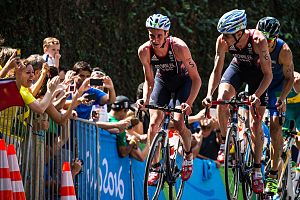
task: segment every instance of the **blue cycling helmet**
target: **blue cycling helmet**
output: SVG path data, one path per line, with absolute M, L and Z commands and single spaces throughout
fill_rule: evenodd
M 272 17 L 264 17 L 258 21 L 257 26 L 256 28 L 262 32 L 266 37 L 267 38 L 271 38 L 278 37 L 280 29 L 280 24 L 278 20 L 276 18 Z
M 247 23 L 247 19 L 246 15 L 245 10 L 240 10 L 234 9 L 236 10 L 233 10 L 224 14 L 220 19 L 217 26 L 217 30 L 221 33 L 224 34 L 233 34 L 241 30 L 246 29 Z
M 148 17 L 146 21 L 146 26 L 147 28 L 160 29 L 167 31 L 170 29 L 170 25 L 171 25 L 170 21 L 168 17 L 160 14 L 153 14 L 153 15 Z

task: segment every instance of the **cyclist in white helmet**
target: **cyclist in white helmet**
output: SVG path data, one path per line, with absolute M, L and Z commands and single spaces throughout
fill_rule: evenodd
M 192 58 L 191 53 L 184 41 L 178 38 L 169 36 L 170 22 L 169 17 L 159 14 L 154 14 L 146 19 L 146 27 L 148 31 L 149 40 L 139 47 L 138 51 L 138 55 L 143 66 L 145 81 L 143 89 L 143 103 L 148 104 L 162 106 L 169 105 L 171 98 L 171 94 L 174 93 L 176 100 L 176 105 L 181 107 L 184 112 L 188 115 L 192 113 L 192 105 L 198 94 L 201 84 L 201 80 L 197 70 L 196 64 Z M 174 125 L 181 135 L 183 139 L 183 143 L 185 154 L 182 169 L 182 180 L 187 181 L 192 174 L 193 158 L 191 150 L 191 133 L 184 123 L 183 116 L 177 113 L 174 116 Z M 156 110 L 150 110 L 150 123 L 148 133 L 150 140 L 147 141 L 151 143 L 161 124 L 163 117 L 163 112 Z M 152 171 L 148 180 L 148 184 L 151 185 L 155 184 L 158 178 L 158 173 Z M 138 106 L 142 107 L 141 100 L 137 101 Z M 156 67 L 156 72 L 152 69 Z
M 269 53 L 267 41 L 264 36 L 260 31 L 253 29 L 246 29 L 247 21 L 245 10 L 237 10 L 237 9 L 226 13 L 221 17 L 218 23 L 217 30 L 222 34 L 217 38 L 216 45 L 216 50 L 214 68 L 210 76 L 206 98 L 201 102 L 206 106 L 211 106 L 212 96 L 217 87 L 219 86 L 218 93 L 218 100 L 228 100 L 234 97 L 244 82 L 249 85 L 249 91 L 250 99 L 257 108 L 257 111 L 262 117 L 265 110 L 266 101 L 265 97 L 267 89 L 272 80 L 271 59 Z M 251 108 L 250 124 L 253 134 L 254 154 L 254 171 L 252 177 L 252 188 L 255 193 L 262 193 L 264 187 L 260 169 L 261 167 L 261 158 L 263 147 L 264 138 L 262 128 L 261 119 L 255 117 L 253 110 Z M 227 106 L 217 106 L 218 116 L 223 143 L 221 146 L 220 158 L 224 157 L 223 152 L 229 114 L 229 110 Z M 222 72 L 224 65 L 225 56 L 226 52 L 231 53 L 234 57 L 222 77 Z

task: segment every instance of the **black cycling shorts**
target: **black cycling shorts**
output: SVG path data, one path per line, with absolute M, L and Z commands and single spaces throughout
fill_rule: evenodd
M 161 77 L 157 75 L 155 77 L 155 81 L 153 90 L 150 97 L 150 102 L 149 100 L 150 105 L 164 106 L 169 105 L 173 107 L 174 105 L 173 99 L 175 102 L 175 106 L 179 105 L 182 103 L 186 102 L 190 94 L 191 86 L 192 86 L 192 82 L 189 76 L 183 75 L 178 75 L 170 77 Z
M 259 86 L 263 78 L 263 74 L 260 68 L 260 66 L 255 66 L 247 64 L 241 63 L 237 63 L 236 61 L 232 60 L 229 66 L 225 71 L 222 77 L 221 82 L 222 83 L 228 83 L 232 85 L 235 89 L 237 92 L 243 84 L 244 83 L 248 84 L 249 91 L 248 89 L 249 96 L 250 95 L 254 94 Z M 266 106 L 267 104 L 266 92 L 265 92 L 260 96 L 261 106 Z

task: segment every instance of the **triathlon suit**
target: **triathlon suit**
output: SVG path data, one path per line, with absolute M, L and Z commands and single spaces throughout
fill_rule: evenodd
M 283 67 L 282 64 L 279 64 L 279 55 L 282 48 L 282 47 L 285 43 L 284 41 L 278 38 L 277 38 L 276 42 L 276 46 L 272 52 L 270 54 L 272 62 L 272 68 L 273 78 L 271 83 L 267 90 L 268 98 L 268 105 L 270 113 L 270 116 L 278 116 L 278 110 L 277 110 L 275 105 L 277 101 L 277 99 L 280 95 L 281 94 L 284 81 Z
M 151 45 L 149 46 L 150 50 L 150 63 L 156 70 L 154 87 L 150 97 L 150 104 L 153 105 L 164 106 L 169 105 L 174 106 L 174 102 L 169 100 L 171 100 L 171 96 L 173 94 L 175 95 L 172 97 L 175 101 L 175 105 L 179 105 L 185 102 L 189 96 L 192 82 L 188 74 L 187 70 L 181 61 L 176 60 L 175 54 L 173 48 L 173 41 L 171 36 L 166 39 L 166 43 L 169 43 L 169 47 L 166 56 L 160 57 L 155 54 L 153 49 Z
M 288 128 L 290 127 L 289 124 L 291 120 L 293 120 L 295 125 L 297 129 L 297 131 L 300 131 L 300 93 L 296 93 L 293 88 L 292 90 L 287 97 L 287 104 L 286 117 L 286 121 L 284 125 L 284 127 Z
M 261 70 L 260 64 L 258 60 L 259 58 L 258 54 L 255 53 L 253 47 L 253 36 L 255 29 L 251 29 L 248 41 L 243 49 L 238 49 L 233 45 L 229 47 L 229 51 L 234 57 L 231 62 L 229 66 L 225 71 L 221 79 L 221 83 L 228 83 L 232 85 L 237 92 L 244 82 L 248 84 L 249 90 L 249 95 L 254 94 L 261 82 L 263 78 L 263 74 Z M 266 91 L 260 96 L 261 105 L 264 106 L 266 105 Z

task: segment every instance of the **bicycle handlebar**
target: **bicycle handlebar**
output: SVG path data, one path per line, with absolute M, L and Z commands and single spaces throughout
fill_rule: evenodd
M 145 108 L 157 110 L 160 110 L 164 112 L 171 112 L 182 113 L 182 110 L 181 109 L 173 108 L 165 106 L 164 107 L 152 105 L 145 105 Z
M 237 107 L 244 106 L 251 106 L 253 107 L 254 113 L 255 116 L 260 119 L 261 117 L 255 106 L 252 106 L 251 103 L 249 100 L 239 100 L 235 98 L 230 99 L 232 100 L 216 100 L 211 102 L 213 106 L 214 105 L 226 105 L 239 106 Z M 205 116 L 206 117 L 209 119 L 211 118 L 209 109 L 210 108 L 206 107 Z
M 151 109 L 158 110 L 165 112 L 173 112 L 180 113 L 184 114 L 184 120 L 185 124 L 187 127 L 188 128 L 189 128 L 188 117 L 181 109 L 169 107 L 167 106 L 165 106 L 161 107 L 163 106 L 149 105 L 145 105 L 145 108 Z

